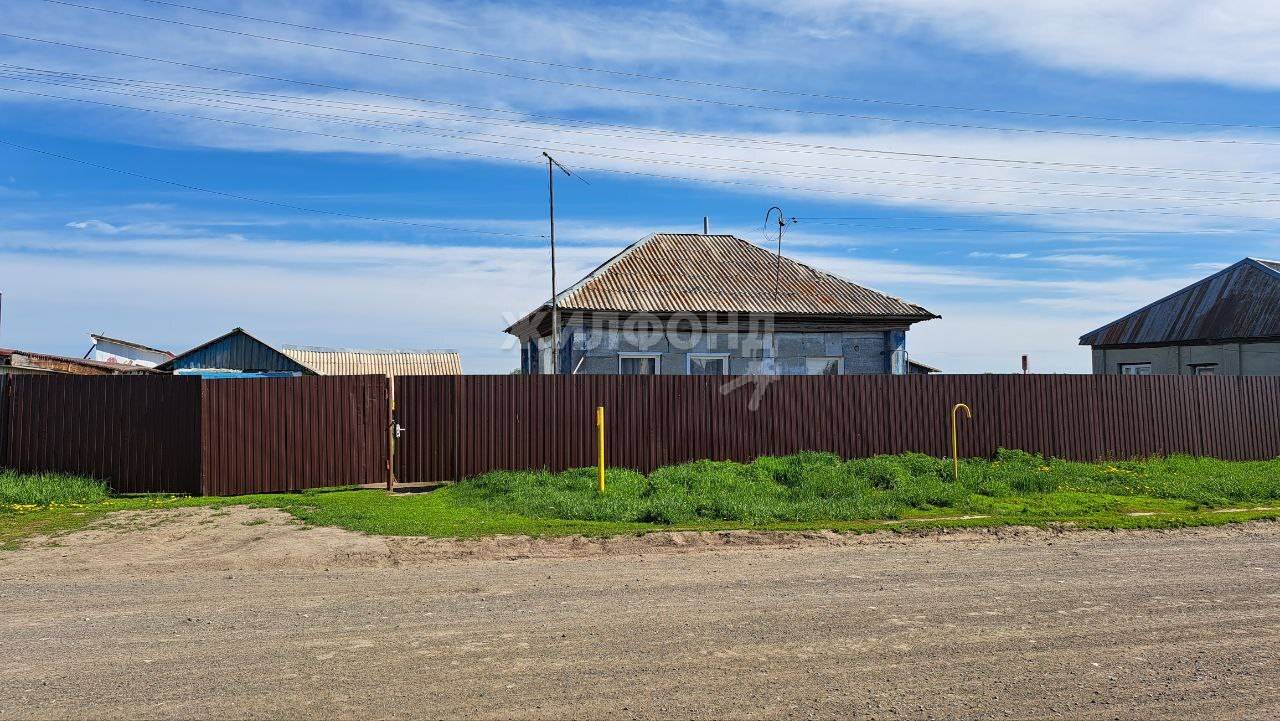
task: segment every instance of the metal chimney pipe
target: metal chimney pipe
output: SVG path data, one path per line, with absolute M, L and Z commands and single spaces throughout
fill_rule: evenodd
M 709 220 L 708 216 L 703 216 L 703 235 L 709 235 Z

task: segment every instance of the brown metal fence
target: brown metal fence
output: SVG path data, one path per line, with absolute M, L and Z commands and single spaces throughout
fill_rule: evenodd
M 4 402 L 8 419 L 6 465 L 21 471 L 52 471 L 83 474 L 107 480 L 115 492 L 142 492 L 199 493 L 200 379 L 179 377 L 69 376 L 22 375 L 9 377 Z
M 298 490 L 313 487 L 385 482 L 388 475 L 389 390 L 386 376 L 354 376 L 240 380 L 166 376 L 134 377 L 16 376 L 7 380 L 0 418 L 8 420 L 0 434 L 6 441 L 0 453 L 7 466 L 23 471 L 63 471 L 105 479 L 116 492 L 165 492 L 221 495 Z
M 396 420 L 406 428 L 393 453 L 397 480 L 404 482 L 456 480 L 496 469 L 581 467 L 595 463 L 594 408 L 607 408 L 606 452 L 609 464 L 642 470 L 702 458 L 748 461 L 758 456 L 824 449 L 848 458 L 916 450 L 940 457 L 949 454 L 948 411 L 955 402 L 969 403 L 976 416 L 961 421 L 960 452 L 966 456 L 990 456 L 999 448 L 1017 448 L 1063 458 L 1093 460 L 1182 453 L 1237 459 L 1280 458 L 1280 378 L 1058 376 L 1058 375 L 792 377 L 771 379 L 753 409 L 753 384 L 725 393 L 726 379 L 710 377 L 513 376 L 419 376 L 395 378 Z M 120 492 L 187 492 L 226 495 L 387 481 L 391 382 L 382 375 L 239 380 L 149 377 L 0 376 L 0 462 L 23 471 L 53 470 L 104 477 Z
M 386 482 L 388 474 L 390 403 L 388 378 L 368 375 L 263 379 L 223 379 L 203 381 L 201 423 L 201 492 L 209 496 L 301 490 L 306 488 Z
M 594 464 L 594 407 L 607 407 L 606 454 L 609 464 L 647 471 L 663 465 L 704 458 L 748 461 L 760 456 L 821 449 L 850 458 L 915 451 L 937 456 L 949 455 L 949 409 L 961 401 L 974 408 L 974 420 L 961 419 L 959 451 L 964 456 L 987 457 L 1006 447 L 1074 460 L 1100 460 L 1183 453 L 1242 460 L 1280 458 L 1280 378 L 957 375 L 953 376 L 905 376 L 781 377 L 770 381 L 754 411 L 750 404 L 754 384 L 725 393 L 725 379 L 706 377 L 531 376 L 470 376 L 404 377 L 396 379 L 396 417 L 407 429 L 396 445 L 396 475 L 399 482 L 426 482 L 458 479 L 497 469 L 545 468 L 557 470 Z

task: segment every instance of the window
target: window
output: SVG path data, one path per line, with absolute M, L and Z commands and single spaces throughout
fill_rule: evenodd
M 1217 363 L 1206 363 L 1204 364 L 1193 364 L 1190 366 L 1193 375 L 1200 376 L 1211 376 L 1216 375 Z
M 623 375 L 655 375 L 659 373 L 659 355 L 625 354 L 619 357 L 619 373 Z
M 843 367 L 844 359 L 837 357 L 811 357 L 806 359 L 806 371 L 808 375 L 840 375 L 843 371 Z
M 1121 375 L 1142 376 L 1148 376 L 1152 375 L 1152 367 L 1151 363 L 1120 363 L 1119 370 Z
M 727 354 L 688 354 L 688 375 L 728 375 L 729 359 Z

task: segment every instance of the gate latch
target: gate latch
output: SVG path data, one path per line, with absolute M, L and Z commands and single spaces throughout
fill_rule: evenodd
M 396 422 L 394 425 L 394 438 L 399 439 L 404 431 L 408 429 Z

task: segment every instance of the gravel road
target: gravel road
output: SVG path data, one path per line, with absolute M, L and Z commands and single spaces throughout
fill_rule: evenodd
M 500 539 L 470 542 L 375 538 L 327 528 L 305 529 L 277 510 L 195 510 L 117 515 L 94 529 L 0 555 L 0 718 L 435 718 L 902 718 L 1275 719 L 1280 709 L 1280 523 L 1265 523 L 1172 532 L 971 532 L 928 537 L 729 534 L 669 534 L 613 541 Z

